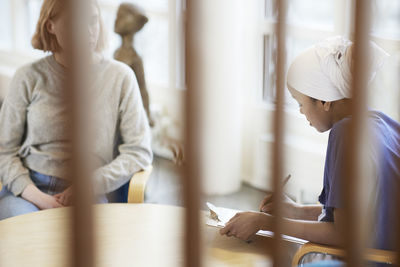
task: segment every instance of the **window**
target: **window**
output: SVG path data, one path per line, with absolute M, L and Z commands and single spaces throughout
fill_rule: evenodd
M 298 26 L 306 28 L 312 28 L 325 30 L 332 31 L 334 30 L 334 15 L 332 11 L 334 10 L 334 0 L 321 0 L 317 1 L 311 0 L 288 0 L 288 20 L 289 24 Z
M 264 37 L 264 60 L 263 64 L 264 68 L 263 76 L 264 74 L 264 79 L 263 88 L 264 86 L 263 95 L 264 100 L 274 100 L 276 96 L 275 93 L 276 83 L 275 66 L 277 54 L 277 43 L 276 36 L 272 34 L 265 34 Z M 273 88 L 272 90 L 268 90 L 268 88 Z
M 20 34 L 20 50 L 21 52 L 30 53 L 35 56 L 40 57 L 44 55 L 43 52 L 36 50 L 33 49 L 31 45 L 31 39 L 36 29 L 36 25 L 39 18 L 41 5 L 42 5 L 43 0 L 25 0 L 27 9 L 24 11 L 28 14 L 25 21 L 27 26 L 25 32 L 27 34 Z
M 349 35 L 350 30 L 350 8 L 349 1 L 322 0 L 318 1 L 308 0 L 288 0 L 287 33 L 286 41 L 287 41 L 287 67 L 294 58 L 302 51 L 313 44 L 327 37 L 337 35 Z M 400 51 L 400 1 L 396 0 L 372 0 L 371 33 L 371 38 L 395 57 L 396 62 L 389 62 L 392 68 L 386 71 L 377 78 L 380 82 L 379 86 L 385 88 L 388 99 L 398 99 L 398 81 L 394 74 L 399 70 L 392 67 L 400 65 L 400 56 L 398 56 Z M 273 102 L 275 98 L 274 52 L 275 48 L 272 41 L 274 38 L 274 29 L 276 18 L 276 5 L 273 0 L 265 0 L 265 15 L 263 31 L 264 38 L 264 61 L 262 98 L 264 102 Z M 385 105 L 376 103 L 372 106 L 381 108 L 396 118 L 399 117 L 399 110 L 388 105 L 387 100 Z M 295 103 L 286 90 L 286 103 L 290 106 Z M 382 88 L 378 88 L 377 91 L 382 91 Z
M 288 13 L 287 17 L 288 25 L 286 41 L 287 56 L 286 61 L 286 67 L 288 67 L 290 62 L 302 51 L 316 42 L 330 35 L 334 35 L 335 23 L 335 15 L 332 11 L 334 8 L 334 0 L 328 0 L 314 1 L 312 0 L 288 0 Z M 269 102 L 273 102 L 275 98 L 275 82 L 276 38 L 274 33 L 277 15 L 276 4 L 273 0 L 266 0 L 265 5 L 264 38 L 264 58 L 263 95 L 263 101 Z M 286 89 L 286 102 L 289 106 L 296 103 L 289 95 Z
M 148 17 L 149 21 L 141 31 L 135 36 L 134 45 L 143 60 L 148 86 L 153 87 L 168 88 L 172 89 L 183 88 L 185 84 L 182 72 L 184 68 L 184 45 L 183 24 L 184 0 L 98 0 L 99 2 L 109 41 L 109 46 L 105 53 L 106 57 L 113 57 L 113 53 L 119 46 L 121 41 L 119 36 L 114 33 L 114 24 L 118 7 L 121 2 L 130 2 L 141 8 Z M 42 52 L 32 49 L 30 39 L 34 33 L 43 0 L 2 0 L 0 4 L 0 33 L 2 37 L 0 40 L 0 59 L 23 56 L 22 62 L 18 62 L 14 65 L 19 65 L 23 64 L 28 60 L 32 60 L 40 57 L 44 55 Z
M 380 36 L 384 38 L 400 40 L 400 1 L 396 0 L 373 0 L 372 3 L 372 30 L 373 34 Z
M 10 13 L 10 3 L 7 1 L 1 1 L 0 4 L 0 37 L 1 35 L 0 44 L 0 49 L 10 49 L 12 44 L 12 40 L 11 29 L 9 26 L 9 21 L 11 20 Z
M 148 81 L 163 86 L 168 86 L 169 82 L 169 8 L 167 0 L 155 0 L 149 1 L 131 0 L 131 2 L 144 10 L 149 20 L 148 22 L 139 33 L 135 36 L 134 43 L 136 50 L 143 59 L 145 71 Z M 101 0 L 103 17 L 110 39 L 110 47 L 106 52 L 107 56 L 112 57 L 114 52 L 120 44 L 120 37 L 114 33 L 114 24 L 119 3 L 123 1 Z

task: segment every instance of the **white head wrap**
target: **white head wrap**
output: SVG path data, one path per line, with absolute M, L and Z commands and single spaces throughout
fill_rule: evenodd
M 328 101 L 334 101 L 346 98 L 351 98 L 352 76 L 352 42 L 344 37 L 339 36 L 329 38 L 311 47 L 295 58 L 288 71 L 287 78 L 288 85 L 294 89 L 306 95 L 319 100 Z M 369 55 L 370 67 L 369 82 L 371 82 L 375 76 L 376 72 L 380 69 L 388 55 L 385 51 L 374 43 L 370 42 L 370 48 Z

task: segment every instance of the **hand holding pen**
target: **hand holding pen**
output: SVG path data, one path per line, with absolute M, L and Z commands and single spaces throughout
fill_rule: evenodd
M 283 202 L 282 209 L 283 207 L 282 215 L 285 217 L 291 218 L 295 217 L 296 210 L 299 205 L 287 196 L 284 194 L 283 198 Z M 273 208 L 274 194 L 272 193 L 268 193 L 264 198 L 260 204 L 259 210 L 262 212 L 268 213 L 269 214 L 273 214 Z M 283 183 L 283 187 L 287 184 L 291 177 L 290 173 L 284 180 Z

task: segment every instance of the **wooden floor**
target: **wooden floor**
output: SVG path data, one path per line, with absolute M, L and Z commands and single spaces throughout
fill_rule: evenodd
M 171 161 L 161 158 L 155 157 L 153 164 L 154 168 L 153 172 L 146 189 L 145 202 L 181 206 L 183 205 L 182 198 L 182 184 L 179 177 L 177 168 Z M 232 194 L 220 196 L 213 196 L 207 195 L 203 196 L 203 208 L 206 209 L 205 203 L 208 201 L 217 206 L 221 206 L 241 210 L 257 210 L 260 202 L 265 195 L 265 192 L 243 184 L 239 192 Z

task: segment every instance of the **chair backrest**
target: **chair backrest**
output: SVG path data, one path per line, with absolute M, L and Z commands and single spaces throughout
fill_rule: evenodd
M 292 262 L 292 266 L 300 266 L 304 263 L 302 261 L 305 255 L 312 254 L 318 254 L 331 255 L 335 256 L 339 258 L 345 258 L 346 251 L 340 248 L 318 244 L 312 243 L 310 242 L 303 245 L 298 249 L 293 258 Z M 397 259 L 396 252 L 392 251 L 385 250 L 371 249 L 367 249 L 363 257 L 367 261 L 379 263 L 392 264 L 396 263 Z

